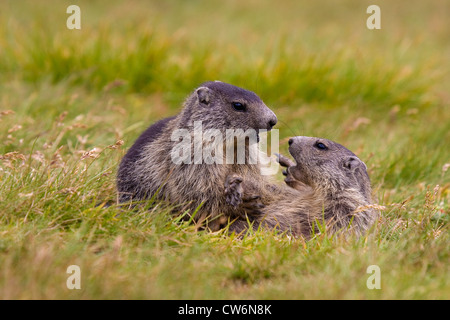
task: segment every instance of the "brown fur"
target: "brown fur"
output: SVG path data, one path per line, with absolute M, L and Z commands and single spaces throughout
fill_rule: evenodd
M 287 167 L 285 181 L 292 189 L 270 195 L 266 198 L 261 198 L 263 205 L 255 204 L 253 208 L 247 205 L 246 209 L 248 214 L 247 218 L 252 224 L 253 230 L 260 227 L 279 230 L 295 236 L 302 236 L 309 238 L 313 233 L 320 232 L 317 223 L 326 225 L 327 231 L 332 233 L 344 230 L 360 235 L 370 227 L 376 218 L 377 214 L 372 205 L 370 181 L 367 172 L 366 165 L 350 151 L 341 145 L 329 140 L 309 137 L 296 137 L 289 140 L 289 150 L 296 163 L 280 155 L 280 164 Z M 226 183 L 229 200 L 233 194 L 238 199 L 240 194 L 244 197 L 248 197 L 247 193 L 254 195 L 258 191 L 252 185 L 251 181 L 242 180 L 237 175 L 227 176 Z M 248 229 L 249 223 L 243 219 L 238 219 L 230 225 L 230 231 L 240 233 Z M 236 198 L 234 202 L 229 204 L 236 206 Z

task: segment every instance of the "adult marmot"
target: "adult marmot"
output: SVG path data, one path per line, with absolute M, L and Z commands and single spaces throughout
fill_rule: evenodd
M 155 196 L 177 206 L 179 212 L 188 210 L 192 215 L 195 211 L 195 222 L 205 223 L 210 230 L 218 230 L 227 218 L 240 213 L 226 205 L 223 182 L 228 175 L 235 173 L 262 186 L 267 185 L 266 177 L 260 175 L 260 163 L 249 163 L 248 158 L 249 136 L 245 145 L 246 149 L 244 163 L 237 163 L 226 158 L 229 154 L 227 147 L 232 144 L 236 150 L 236 140 L 252 130 L 259 140 L 259 129 L 270 130 L 277 122 L 277 118 L 255 93 L 223 82 L 216 81 L 204 83 L 188 96 L 180 113 L 174 117 L 163 119 L 149 127 L 136 141 L 124 157 L 119 167 L 117 181 L 120 203 L 148 199 Z M 196 129 L 217 133 L 214 138 L 196 135 Z M 230 139 L 227 135 L 227 130 L 234 130 L 238 133 Z M 180 149 L 180 143 L 186 139 L 189 144 Z M 218 156 L 220 161 L 210 161 L 212 156 Z M 212 152 L 204 157 L 206 148 Z M 174 153 L 180 156 L 174 160 Z
M 251 181 L 237 175 L 228 176 L 225 183 L 227 202 L 235 208 L 245 207 L 248 213 L 247 220 L 238 219 L 230 225 L 229 230 L 233 232 L 241 233 L 249 228 L 249 223 L 255 230 L 259 227 L 278 230 L 296 236 L 303 236 L 308 239 L 313 233 L 318 232 L 317 223 L 321 224 L 325 223 L 328 231 L 333 233 L 342 230 L 350 231 L 360 235 L 369 228 L 376 219 L 377 213 L 372 204 L 370 183 L 366 165 L 353 153 L 338 143 L 325 139 L 299 136 L 289 139 L 289 151 L 296 163 L 281 155 L 279 161 L 281 165 L 287 167 L 285 180 L 292 188 L 265 198 L 261 197 L 262 203 L 256 203 L 253 208 L 241 200 L 249 194 L 253 195 L 258 192 Z

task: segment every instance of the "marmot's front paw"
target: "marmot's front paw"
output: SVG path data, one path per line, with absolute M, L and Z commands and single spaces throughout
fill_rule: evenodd
M 297 165 L 293 162 L 293 161 L 286 157 L 280 154 L 276 154 L 277 158 L 277 160 L 282 167 L 286 167 L 286 168 Z
M 226 202 L 234 208 L 236 215 L 242 218 L 246 218 L 247 215 L 257 215 L 262 214 L 261 209 L 266 206 L 262 203 L 261 196 L 252 193 L 248 190 L 244 190 L 244 183 L 242 177 L 234 174 L 227 177 L 225 184 L 225 194 Z
M 290 169 L 296 166 L 296 165 L 293 161 L 286 157 L 280 154 L 277 154 L 277 160 L 281 166 L 287 168 L 281 172 L 286 177 L 284 180 L 287 185 L 292 188 L 300 191 L 304 191 L 307 186 L 303 183 L 295 178 L 294 177 L 290 171 Z
M 225 184 L 225 192 L 226 202 L 230 205 L 236 208 L 242 203 L 243 189 L 242 184 L 243 178 L 237 175 L 231 175 L 227 177 Z
M 260 215 L 264 213 L 261 211 L 265 206 L 262 201 L 260 196 L 258 195 L 253 195 L 245 196 L 244 194 L 243 201 L 243 202 L 241 206 L 244 210 L 246 214 L 251 215 Z
M 277 154 L 277 160 L 281 166 L 287 168 L 281 172 L 286 177 L 284 181 L 288 185 L 294 188 L 295 185 L 297 181 L 292 175 L 289 171 L 290 167 L 296 166 L 294 162 L 288 158 L 280 154 Z
M 294 189 L 301 190 L 304 188 L 304 184 L 301 182 L 295 179 L 289 171 L 289 168 L 287 168 L 283 173 L 286 177 L 284 180 L 286 184 L 290 187 Z

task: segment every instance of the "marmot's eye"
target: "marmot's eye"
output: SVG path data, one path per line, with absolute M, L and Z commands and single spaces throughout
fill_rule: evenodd
M 320 142 L 317 142 L 315 145 L 315 147 L 321 150 L 325 150 L 328 149 L 326 145 Z
M 241 111 L 242 112 L 246 111 L 246 105 L 242 103 L 238 102 L 233 102 L 232 104 L 233 108 L 237 111 Z

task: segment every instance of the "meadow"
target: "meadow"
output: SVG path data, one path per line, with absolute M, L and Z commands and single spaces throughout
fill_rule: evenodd
M 450 2 L 445 0 L 419 1 L 253 1 L 75 1 L 81 10 L 81 30 L 66 29 L 68 1 L 1 1 L 0 5 L 0 299 L 450 299 L 450 251 L 449 246 L 450 198 Z M 265 231 L 254 232 L 241 239 L 221 233 L 197 232 L 193 226 L 172 218 L 166 209 L 156 203 L 150 210 L 126 211 L 116 205 L 102 207 L 97 204 L 116 202 L 115 174 L 121 158 L 143 130 L 157 120 L 177 113 L 185 97 L 200 83 L 210 80 L 221 80 L 256 92 L 277 115 L 281 152 L 287 154 L 287 138 L 297 135 L 317 136 L 337 141 L 355 152 L 367 164 L 376 202 L 383 207 L 379 220 L 365 237 L 355 238 L 329 235 L 325 232 L 307 241 Z M 373 3 L 381 7 L 381 30 L 368 30 L 366 8 Z M 81 271 L 81 289 L 69 290 L 66 285 L 68 266 L 77 264 Z M 377 265 L 381 272 L 381 289 L 367 288 L 368 266 Z M 277 179 L 282 183 L 281 169 Z

